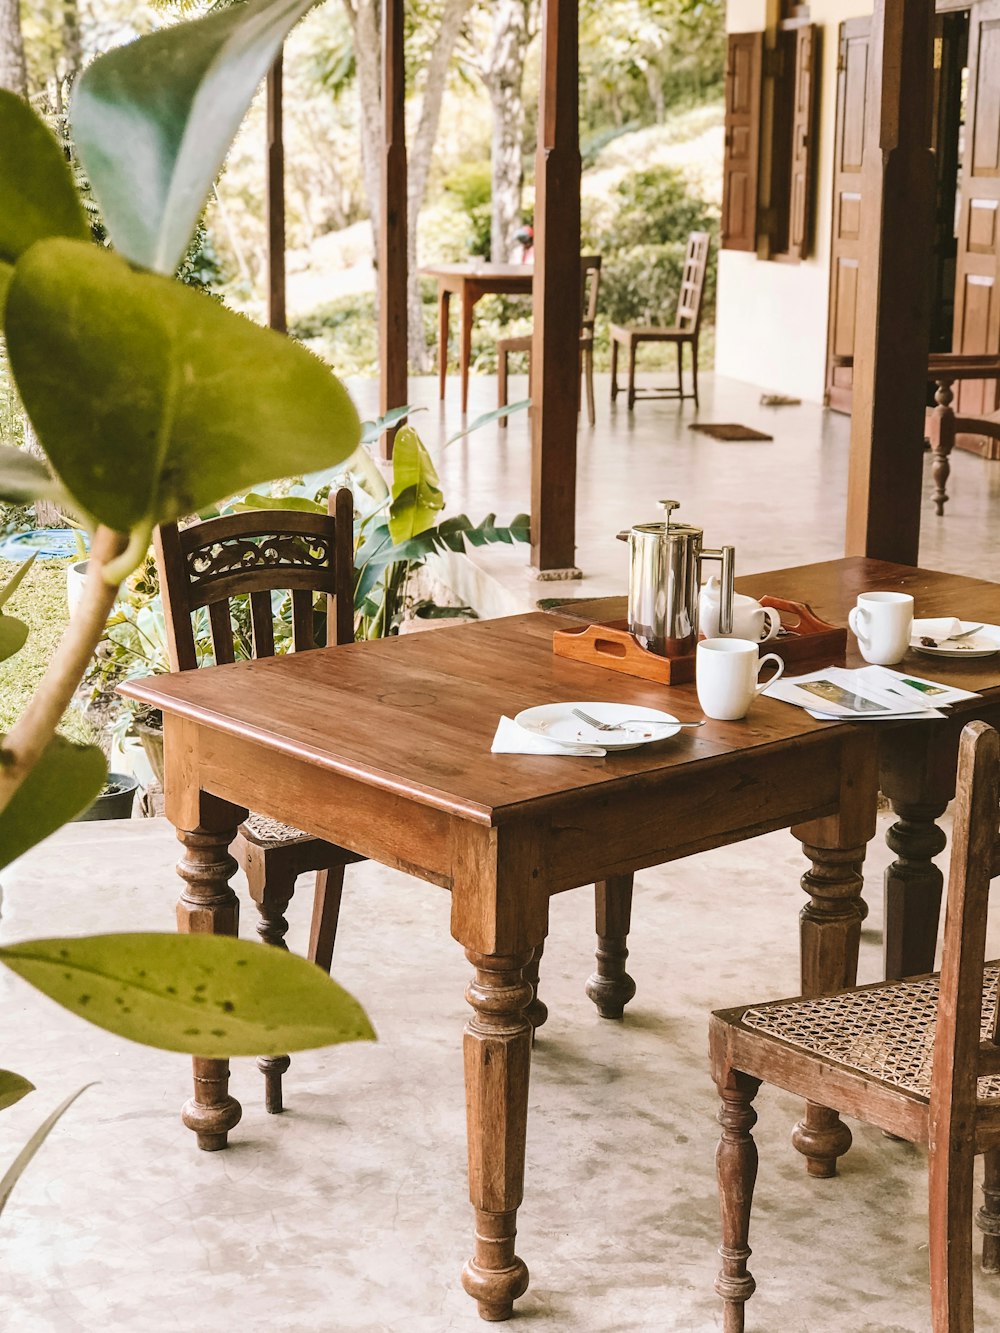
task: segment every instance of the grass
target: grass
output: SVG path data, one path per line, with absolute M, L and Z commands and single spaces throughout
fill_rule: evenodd
M 0 731 L 6 732 L 23 709 L 45 671 L 68 621 L 66 594 L 66 567 L 71 562 L 60 560 L 37 560 L 4 610 L 29 625 L 29 638 L 20 653 L 0 664 Z M 64 717 L 59 731 L 69 739 L 79 742 L 95 742 L 97 733 L 78 710 L 71 708 Z M 15 563 L 0 560 L 0 583 L 8 580 L 18 568 Z

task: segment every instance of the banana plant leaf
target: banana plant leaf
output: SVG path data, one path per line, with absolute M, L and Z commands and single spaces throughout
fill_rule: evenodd
M 389 529 L 393 540 L 399 544 L 431 527 L 437 515 L 444 507 L 444 498 L 440 488 L 439 478 L 428 451 L 413 428 L 405 425 L 396 435 L 393 456 L 392 502 L 389 513 Z

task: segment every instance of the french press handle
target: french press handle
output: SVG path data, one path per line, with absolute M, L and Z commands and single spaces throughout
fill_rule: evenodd
M 724 636 L 731 634 L 733 627 L 735 556 L 735 548 L 731 544 L 716 550 L 701 550 L 701 559 L 719 559 L 721 564 L 719 625 L 719 633 Z

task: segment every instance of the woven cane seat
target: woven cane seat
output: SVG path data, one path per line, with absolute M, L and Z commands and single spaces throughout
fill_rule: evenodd
M 939 987 L 938 974 L 920 979 L 900 982 L 814 999 L 785 1001 L 747 1009 L 742 1016 L 743 1026 L 873 1077 L 923 1099 L 929 1098 Z M 993 1029 L 1000 961 L 985 965 L 981 1027 L 982 1039 L 990 1039 Z M 978 1100 L 1000 1099 L 1000 1074 L 979 1078 Z
M 251 812 L 240 828 L 249 841 L 264 847 L 289 845 L 298 842 L 313 841 L 313 836 L 284 823 L 266 816 Z

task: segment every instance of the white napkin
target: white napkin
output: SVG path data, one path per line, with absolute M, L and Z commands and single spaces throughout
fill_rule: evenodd
M 502 715 L 490 750 L 495 753 L 530 754 L 604 757 L 607 752 L 604 748 L 580 743 L 564 743 L 547 738 L 527 730 L 508 717 Z
M 946 640 L 962 632 L 962 623 L 958 618 L 950 617 L 941 617 L 937 618 L 914 619 L 912 623 L 912 638 L 928 637 L 938 641 Z

